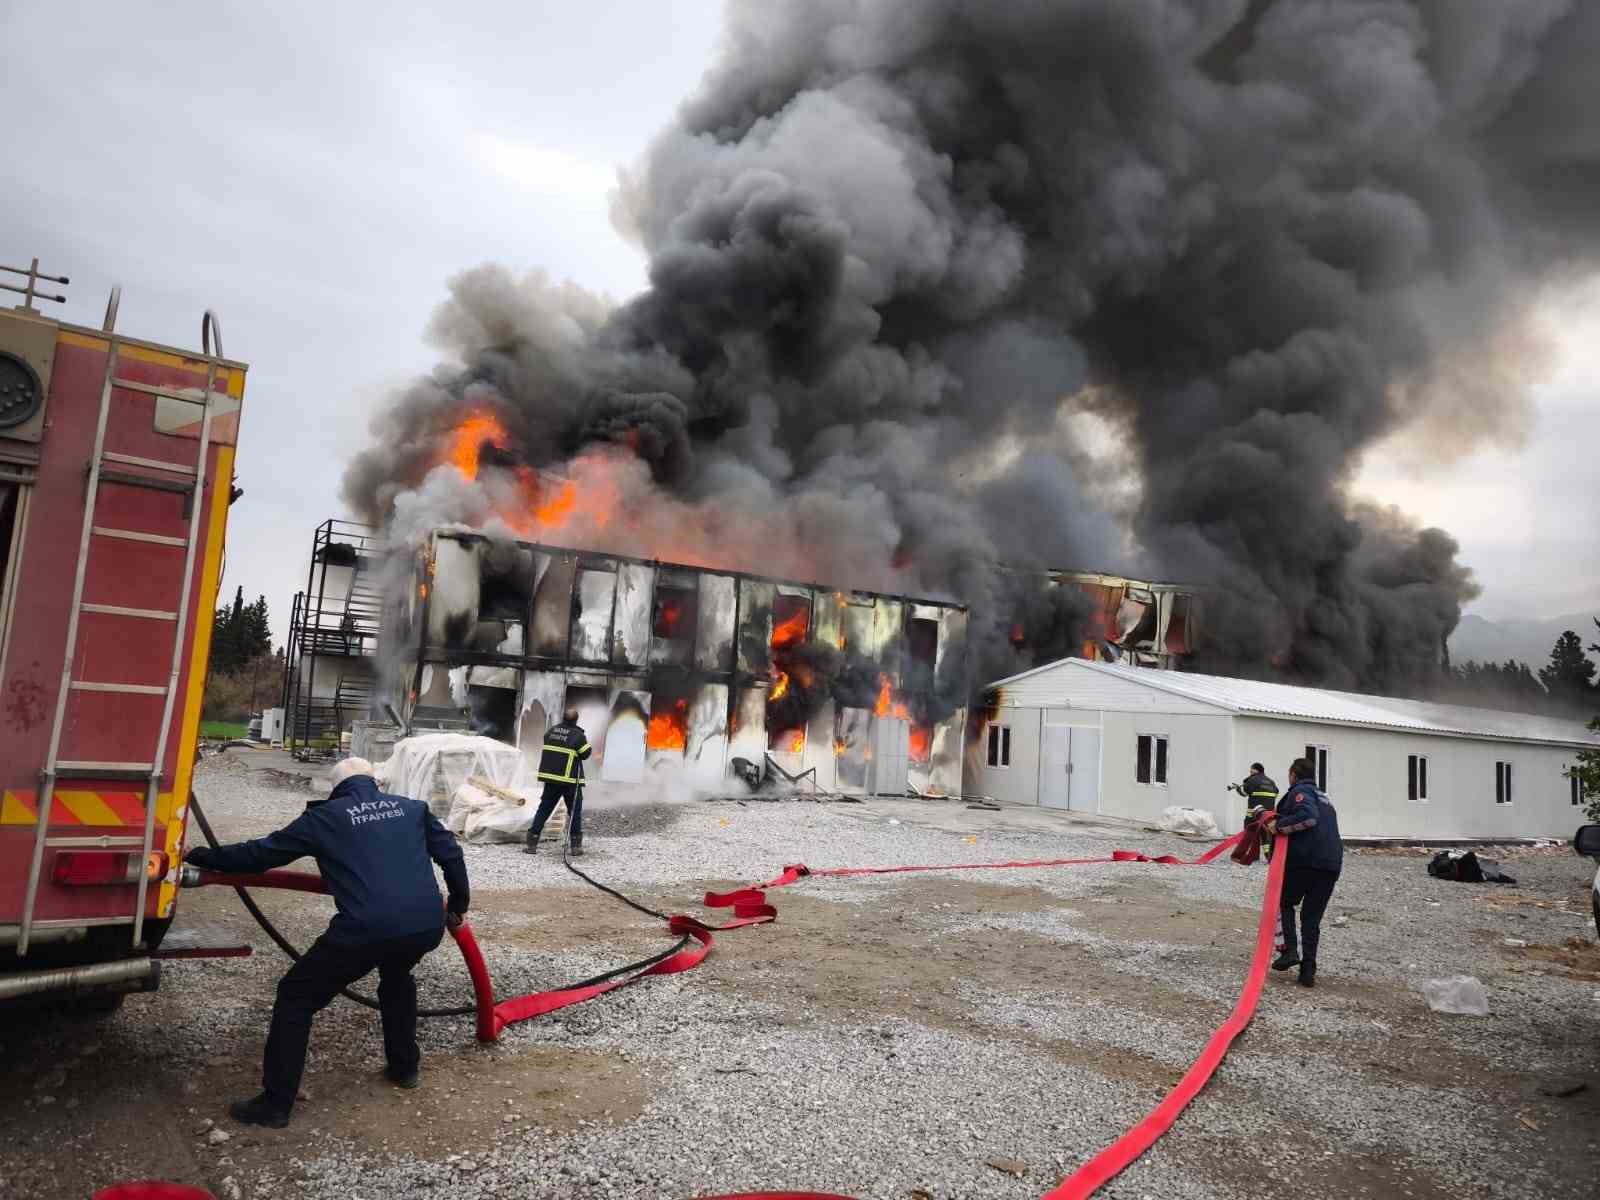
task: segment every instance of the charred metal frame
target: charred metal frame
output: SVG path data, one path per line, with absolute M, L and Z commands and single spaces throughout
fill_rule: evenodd
M 303 757 L 330 741 L 335 748 L 350 722 L 367 716 L 367 695 L 342 697 L 336 688 L 332 701 L 319 700 L 316 693 L 319 659 L 376 658 L 382 613 L 357 587 L 357 580 L 384 552 L 370 526 L 331 518 L 316 528 L 305 590 L 294 597 L 286 649 L 281 703 L 285 711 L 285 744 L 292 754 Z M 329 595 L 328 567 L 350 565 L 329 561 L 335 547 L 348 546 L 355 557 L 350 583 L 341 596 Z
M 964 605 L 898 593 L 877 593 L 740 571 L 520 541 L 515 546 L 528 557 L 526 586 L 517 615 L 489 618 L 521 623 L 524 634 L 521 653 L 440 644 L 433 609 L 442 599 L 445 567 L 437 546 L 450 540 L 464 547 L 504 545 L 481 533 L 438 529 L 424 546 L 414 548 L 408 588 L 385 631 L 403 663 L 391 700 L 407 721 L 442 685 L 427 669 L 487 668 L 520 671 L 522 713 L 526 714 L 528 676 L 539 674 L 562 676 L 566 686 L 596 686 L 598 676 L 625 690 L 657 691 L 667 684 L 692 696 L 698 688 L 725 688 L 725 697 L 707 697 L 705 702 L 722 705 L 721 724 L 705 736 L 723 741 L 725 756 L 733 753 L 743 698 L 749 689 L 765 690 L 776 680 L 768 630 L 759 655 L 749 645 L 753 587 L 807 597 L 809 638 L 817 636 L 824 597 L 837 597 L 846 605 L 866 604 L 879 613 L 869 621 L 865 647 L 852 636 L 850 650 L 879 663 L 898 695 L 905 681 L 908 623 L 931 610 L 962 618 L 958 625 L 939 622 L 941 649 L 956 656 L 948 669 L 965 676 L 969 668 Z M 695 580 L 695 605 L 688 629 L 680 629 L 669 640 L 687 650 L 661 662 L 655 650 L 662 637 L 655 631 L 664 576 Z M 618 624 L 630 567 L 649 569 L 649 592 L 629 624 L 644 624 L 643 650 L 625 648 Z M 951 721 L 964 725 L 964 705 L 929 727 L 929 753 L 915 768 L 931 774 L 936 753 L 955 751 L 950 790 L 959 790 L 959 741 L 935 740 L 933 729 Z M 541 616 L 547 633 L 555 633 L 548 606 L 557 601 L 545 588 L 565 584 L 570 606 L 559 651 L 538 635 Z M 588 572 L 611 576 L 604 629 L 581 600 Z M 814 753 L 836 755 L 834 739 Z M 809 748 L 815 732 L 808 721 L 806 742 Z M 715 654 L 707 638 L 716 630 Z M 593 627 L 580 625 L 586 612 Z M 893 618 L 883 606 L 897 606 Z

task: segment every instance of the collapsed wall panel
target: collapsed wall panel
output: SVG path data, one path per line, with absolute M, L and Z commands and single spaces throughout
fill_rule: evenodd
M 738 588 L 737 671 L 756 675 L 767 675 L 771 668 L 772 609 L 777 588 L 773 583 L 751 579 L 740 579 Z
M 836 718 L 834 701 L 826 700 L 809 718 L 805 732 L 805 745 L 801 769 L 816 769 L 815 784 L 819 790 L 830 791 L 835 788 L 837 779 L 837 749 L 835 741 Z
M 645 740 L 649 717 L 650 693 L 638 687 L 618 687 L 613 690 L 605 739 L 605 748 L 599 777 L 608 782 L 638 783 L 643 779 L 646 756 Z
M 734 578 L 725 575 L 701 574 L 699 581 L 699 606 L 695 666 L 701 671 L 724 672 L 733 670 L 735 618 L 737 599 Z
M 559 720 L 566 687 L 565 673 L 561 671 L 526 671 L 523 678 L 520 721 L 517 736 L 517 744 L 537 763 L 545 732 Z
M 761 686 L 747 686 L 737 690 L 730 740 L 729 758 L 737 757 L 758 765 L 762 765 L 768 742 L 766 730 L 766 688 Z
M 567 655 L 572 616 L 574 579 L 577 566 L 576 555 L 559 553 L 549 555 L 539 578 L 534 595 L 533 631 L 530 650 L 534 656 L 565 659 Z
M 640 667 L 649 664 L 651 624 L 655 569 L 647 564 L 621 563 L 618 569 L 611 658 L 613 664 Z
M 477 543 L 460 541 L 450 538 L 439 538 L 435 540 L 426 642 L 429 646 L 441 648 L 460 648 L 466 646 L 477 623 L 481 590 Z
M 846 707 L 839 709 L 836 732 L 836 790 L 844 794 L 859 795 L 866 794 L 869 782 L 868 774 L 873 752 L 872 740 L 875 715 L 871 709 Z
M 578 569 L 570 652 L 572 659 L 586 663 L 605 663 L 609 661 L 612 638 L 612 617 L 618 577 L 614 565 L 601 560 L 586 560 Z
M 716 786 L 725 776 L 728 747 L 728 715 L 729 687 L 719 683 L 704 683 L 696 690 L 689 707 L 685 760 L 694 781 L 706 786 Z

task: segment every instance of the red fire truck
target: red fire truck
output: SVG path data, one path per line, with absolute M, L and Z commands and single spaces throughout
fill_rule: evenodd
M 224 358 L 219 323 L 209 310 L 202 317 L 199 353 L 127 337 L 115 328 L 120 289 L 113 289 L 101 329 L 50 320 L 36 306 L 63 298 L 40 290 L 68 279 L 42 275 L 36 258 L 29 269 L 0 268 L 0 286 L 25 298 L 21 307 L 0 311 L 0 1001 L 45 992 L 86 1007 L 114 1007 L 127 991 L 154 989 L 163 939 L 172 922 L 229 505 L 246 365 Z

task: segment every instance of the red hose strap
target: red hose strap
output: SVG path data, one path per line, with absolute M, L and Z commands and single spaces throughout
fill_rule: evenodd
M 685 948 L 631 976 L 577 988 L 560 989 L 517 997 L 496 1004 L 493 1011 L 493 1023 L 495 1035 L 505 1026 L 555 1011 L 629 985 L 649 976 L 673 974 L 690 969 L 703 960 L 712 948 L 712 933 L 693 919 L 675 915 L 668 920 L 669 931 L 680 936 L 687 935 L 699 942 L 699 946 Z
M 1215 1031 L 1188 1072 L 1151 1113 L 1110 1146 L 1096 1155 L 1044 1196 L 1042 1200 L 1083 1200 L 1137 1159 L 1171 1127 L 1187 1104 L 1196 1096 L 1217 1069 L 1234 1039 L 1247 1025 L 1257 1005 L 1274 946 L 1274 930 L 1277 923 L 1286 857 L 1287 835 L 1278 835 L 1276 849 L 1269 867 L 1254 952 L 1245 985 L 1229 1018 Z
M 500 1027 L 496 1022 L 493 983 L 470 924 L 464 922 L 457 926 L 446 925 L 461 952 L 472 983 L 476 1007 L 476 1037 L 481 1042 L 496 1041 Z

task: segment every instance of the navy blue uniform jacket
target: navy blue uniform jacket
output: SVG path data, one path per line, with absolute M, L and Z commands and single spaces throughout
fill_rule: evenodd
M 1300 781 L 1293 784 L 1279 801 L 1277 807 L 1277 831 L 1289 835 L 1288 855 L 1286 862 L 1287 868 L 1308 867 L 1335 872 L 1342 870 L 1342 842 L 1339 831 L 1336 811 L 1331 802 L 1309 781 Z
M 198 867 L 226 873 L 247 874 L 277 868 L 304 856 L 314 857 L 338 910 L 328 929 L 328 938 L 352 944 L 386 940 L 437 930 L 443 925 L 443 906 L 431 863 L 438 862 L 446 879 L 451 913 L 466 913 L 470 896 L 463 852 L 453 835 L 434 817 L 424 802 L 380 792 L 372 776 L 355 776 L 340 783 L 324 803 L 312 805 L 290 825 L 264 838 L 212 849 L 201 847 L 190 850 L 185 859 Z

